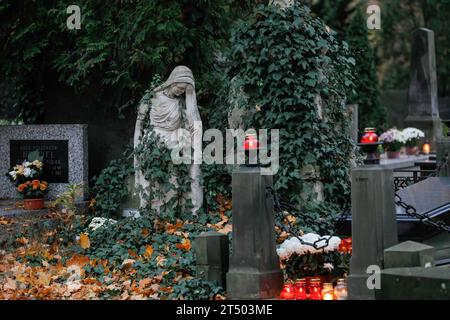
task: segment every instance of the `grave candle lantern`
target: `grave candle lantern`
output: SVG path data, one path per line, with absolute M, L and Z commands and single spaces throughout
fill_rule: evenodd
M 367 165 L 379 164 L 380 160 L 377 153 L 378 146 L 382 144 L 382 142 L 380 142 L 375 128 L 366 128 L 364 134 L 361 139 L 360 143 L 358 144 L 362 149 L 363 152 L 367 154 L 367 158 L 363 161 Z
M 244 149 L 245 151 L 254 150 L 258 150 L 259 148 L 259 142 L 257 138 L 256 134 L 247 134 L 245 138 L 244 145 Z
M 295 298 L 295 291 L 294 287 L 292 283 L 289 283 L 285 284 L 280 294 L 280 298 L 284 300 L 294 300 Z
M 298 300 L 306 300 L 307 298 L 307 283 L 306 279 L 298 279 L 295 283 L 294 287 L 295 289 L 295 299 Z
M 428 155 L 429 155 L 431 151 L 431 147 L 429 143 L 425 143 L 423 146 L 422 150 L 423 154 Z
M 322 300 L 322 296 L 321 292 L 322 288 L 321 281 L 319 278 L 314 278 L 310 280 L 309 288 L 310 296 L 309 295 L 310 300 Z
M 379 138 L 377 134 L 376 133 L 376 129 L 374 128 L 366 128 L 365 131 L 364 135 L 362 137 L 360 142 L 363 143 L 375 143 L 379 141 Z
M 345 279 L 339 279 L 335 288 L 334 289 L 334 293 L 338 301 L 339 300 L 347 300 L 348 294 L 348 292 L 347 283 Z
M 323 286 L 322 292 L 321 292 L 323 300 L 334 300 L 334 291 L 333 284 L 331 283 L 325 283 Z

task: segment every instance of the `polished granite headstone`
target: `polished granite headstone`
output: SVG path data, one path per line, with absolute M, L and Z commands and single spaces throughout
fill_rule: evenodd
M 0 186 L 0 198 L 13 199 L 20 198 L 20 194 L 15 190 L 15 186 L 11 183 L 5 175 L 13 165 L 19 164 L 26 160 L 29 153 L 35 151 L 39 151 L 44 158 L 43 178 L 42 179 L 50 183 L 48 198 L 53 200 L 59 194 L 63 192 L 69 184 L 82 183 L 87 187 L 88 185 L 88 154 L 87 125 L 73 124 L 68 125 L 31 125 L 9 126 L 0 126 Z

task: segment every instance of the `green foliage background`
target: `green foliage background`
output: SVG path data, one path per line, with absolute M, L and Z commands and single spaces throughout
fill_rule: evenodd
M 360 131 L 368 127 L 372 127 L 376 128 L 380 131 L 386 130 L 386 111 L 380 102 L 380 96 L 377 73 L 376 58 L 376 52 L 369 42 L 369 31 L 366 25 L 367 16 L 365 14 L 365 7 L 359 5 L 355 11 L 352 17 L 349 25 L 346 31 L 346 40 L 355 56 L 356 60 L 355 71 L 355 82 L 356 86 L 354 95 L 350 96 L 349 102 L 359 104 L 359 125 Z
M 251 1 L 217 0 L 187 0 L 165 1 L 123 0 L 108 4 L 99 0 L 82 0 L 75 2 L 81 8 L 82 20 L 81 30 L 68 30 L 66 23 L 67 17 L 66 8 L 74 2 L 66 0 L 32 1 L 18 0 L 9 0 L 0 2 L 0 80 L 11 82 L 13 89 L 14 103 L 9 106 L 28 123 L 40 121 L 44 108 L 46 77 L 55 77 L 61 82 L 80 94 L 88 94 L 105 109 L 122 114 L 136 105 L 156 72 L 165 75 L 174 65 L 183 64 L 191 66 L 202 89 L 199 93 L 200 102 L 207 101 L 214 93 L 212 88 L 216 87 L 216 78 L 213 71 L 217 53 L 228 37 L 228 30 L 232 20 L 245 13 Z

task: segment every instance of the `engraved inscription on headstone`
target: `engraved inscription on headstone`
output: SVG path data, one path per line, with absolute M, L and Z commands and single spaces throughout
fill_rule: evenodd
M 11 167 L 22 162 L 27 159 L 29 152 L 38 151 L 44 157 L 43 180 L 44 180 L 50 183 L 68 183 L 69 178 L 68 165 L 68 140 L 10 140 L 10 161 Z

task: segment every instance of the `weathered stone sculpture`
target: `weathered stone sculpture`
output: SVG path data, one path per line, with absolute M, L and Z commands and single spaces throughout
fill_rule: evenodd
M 186 144 L 187 138 L 191 142 L 201 140 L 201 120 L 197 105 L 195 89 L 195 81 L 192 72 L 188 67 L 183 66 L 179 66 L 174 69 L 165 83 L 155 89 L 153 93 L 153 98 L 149 100 L 143 99 L 139 107 L 134 138 L 134 147 L 137 148 L 146 134 L 155 133 L 159 140 L 163 143 L 170 149 L 182 149 Z M 186 199 L 191 199 L 193 206 L 191 211 L 195 216 L 202 205 L 203 201 L 203 192 L 200 182 L 200 178 L 201 172 L 199 164 L 190 164 L 189 174 L 191 179 L 190 192 L 183 197 Z M 141 208 L 148 206 L 149 190 L 155 189 L 155 182 L 147 180 L 139 165 L 137 158 L 135 156 L 135 180 L 136 186 L 140 191 Z M 174 190 L 170 190 L 161 197 L 151 200 L 151 207 L 159 213 L 162 205 L 168 202 L 175 194 Z M 150 123 L 149 129 L 145 129 L 144 121 L 149 113 Z M 176 178 L 172 177 L 170 184 L 176 184 Z M 190 136 L 186 137 L 186 129 Z M 147 146 L 152 149 L 155 145 Z

